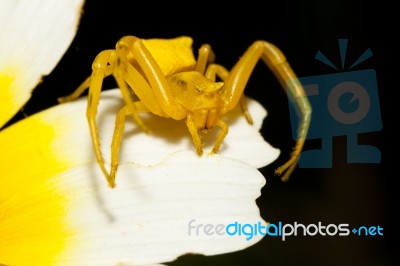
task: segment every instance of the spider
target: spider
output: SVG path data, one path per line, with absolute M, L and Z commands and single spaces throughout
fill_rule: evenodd
M 264 41 L 254 41 L 229 72 L 223 65 L 214 63 L 215 56 L 209 44 L 203 44 L 199 49 L 196 61 L 191 47 L 193 41 L 191 37 L 183 36 L 170 39 L 143 39 L 133 36 L 124 36 L 117 43 L 115 49 L 105 50 L 97 55 L 92 65 L 92 73 L 72 94 L 58 99 L 61 103 L 76 99 L 89 88 L 87 110 L 86 114 L 90 130 L 91 138 L 97 161 L 110 187 L 115 187 L 115 177 L 118 166 L 118 155 L 121 145 L 125 121 L 125 117 L 130 115 L 145 132 L 150 132 L 138 114 L 142 112 L 150 112 L 156 115 L 177 120 L 186 119 L 186 124 L 192 138 L 194 146 L 198 155 L 202 155 L 203 151 L 200 132 L 207 132 L 216 127 L 220 129 L 211 153 L 217 153 L 225 137 L 228 133 L 228 125 L 220 117 L 239 105 L 248 123 L 253 124 L 251 116 L 248 111 L 243 92 L 257 62 L 262 59 L 279 81 L 282 87 L 286 89 L 288 96 L 296 107 L 300 120 L 298 131 L 298 138 L 288 161 L 276 169 L 275 173 L 281 176 L 282 181 L 287 181 L 296 165 L 305 141 L 311 118 L 311 107 L 304 91 L 295 74 L 281 51 L 271 43 Z M 101 152 L 96 116 L 101 92 L 103 79 L 110 75 L 114 76 L 126 105 L 117 113 L 115 129 L 112 141 L 110 173 L 107 171 Z

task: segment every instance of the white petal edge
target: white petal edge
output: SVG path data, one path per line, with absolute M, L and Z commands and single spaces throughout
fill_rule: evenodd
M 70 190 L 67 223 L 71 224 L 72 230 L 78 232 L 77 236 L 67 241 L 67 246 L 76 247 L 59 258 L 59 265 L 144 265 L 170 262 L 182 255 L 189 253 L 209 255 L 223 254 L 244 249 L 260 241 L 263 237 L 258 234 L 247 240 L 245 236 L 222 234 L 207 235 L 202 227 L 197 231 L 198 225 L 210 224 L 214 226 L 221 224 L 226 226 L 233 223 L 245 224 L 266 223 L 261 217 L 255 201 L 266 182 L 264 176 L 256 169 L 244 163 L 218 155 L 210 157 L 199 157 L 191 156 L 191 151 L 184 151 L 170 155 L 167 159 L 155 166 L 148 167 L 131 164 L 122 164 L 119 169 L 119 186 L 113 190 L 104 185 L 100 171 L 95 163 L 85 165 L 73 168 L 53 178 L 54 187 Z M 192 228 L 189 236 L 189 224 L 193 219 Z
M 48 75 L 54 68 L 70 45 L 76 33 L 81 12 L 84 0 L 61 0 L 57 1 L 47 0 L 4 0 L 1 1 L 0 18 L 1 29 L 0 34 L 0 77 L 10 77 L 13 81 L 9 88 L 0 88 L 0 96 L 4 94 L 3 100 L 7 102 L 7 106 L 11 104 L 13 108 L 1 109 L 0 120 L 0 128 L 9 119 L 27 102 L 31 95 L 31 92 L 44 75 Z M 4 101 L 2 105 L 6 105 Z

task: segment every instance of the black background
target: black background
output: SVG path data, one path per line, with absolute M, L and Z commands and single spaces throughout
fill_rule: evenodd
M 101 50 L 113 48 L 118 39 L 124 35 L 133 35 L 143 38 L 167 38 L 186 35 L 194 37 L 194 52 L 202 43 L 209 43 L 215 51 L 218 63 L 230 68 L 253 41 L 260 39 L 269 41 L 281 48 L 299 77 L 338 73 L 313 58 L 319 49 L 338 66 L 340 61 L 338 39 L 349 39 L 346 66 L 353 62 L 369 47 L 374 56 L 358 66 L 353 70 L 376 69 L 383 126 L 383 130 L 359 135 L 359 142 L 376 146 L 382 153 L 382 162 L 378 164 L 346 164 L 346 136 L 334 137 L 333 142 L 333 167 L 329 169 L 297 169 L 288 183 L 283 183 L 273 175 L 273 170 L 287 159 L 293 144 L 287 99 L 271 72 L 262 64 L 258 65 L 246 89 L 246 94 L 260 101 L 269 112 L 262 129 L 263 136 L 272 145 L 281 149 L 281 155 L 277 161 L 261 170 L 268 181 L 257 201 L 264 219 L 273 223 L 280 221 L 287 223 L 297 222 L 307 224 L 321 222 L 326 225 L 332 223 L 349 223 L 350 227 L 379 225 L 384 228 L 384 236 L 312 237 L 291 237 L 284 242 L 279 237 L 266 237 L 259 243 L 243 251 L 211 257 L 197 256 L 185 256 L 169 265 L 363 265 L 394 265 L 393 251 L 394 230 L 393 211 L 393 188 L 388 170 L 386 133 L 387 96 L 385 92 L 388 86 L 387 45 L 389 38 L 383 31 L 385 16 L 376 5 L 346 1 L 270 2 L 266 1 L 255 4 L 245 1 L 216 8 L 216 3 L 189 2 L 179 5 L 149 1 L 140 3 L 131 1 L 104 1 L 88 0 L 84 7 L 82 19 L 75 39 L 55 70 L 34 91 L 32 98 L 22 111 L 9 124 L 57 103 L 56 99 L 73 91 L 90 73 L 92 60 Z M 318 147 L 318 141 L 308 141 L 305 148 Z M 115 85 L 111 79 L 105 82 L 105 87 L 112 89 Z

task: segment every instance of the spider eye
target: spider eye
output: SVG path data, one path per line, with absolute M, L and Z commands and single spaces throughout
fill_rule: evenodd
M 179 80 L 177 81 L 178 87 L 179 85 L 182 89 L 186 89 L 187 87 L 187 82 L 184 80 Z
M 195 89 L 197 93 L 202 93 L 203 89 L 203 88 L 197 85 L 196 84 Z

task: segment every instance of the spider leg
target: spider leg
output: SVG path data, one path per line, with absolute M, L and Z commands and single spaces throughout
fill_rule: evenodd
M 97 109 L 99 103 L 103 79 L 110 72 L 109 69 L 114 69 L 113 74 L 120 88 L 128 110 L 130 111 L 126 113 L 132 114 L 138 124 L 142 128 L 147 129 L 138 115 L 139 112 L 130 97 L 130 92 L 125 83 L 122 76 L 123 75 L 122 71 L 115 62 L 117 59 L 116 50 L 107 50 L 100 53 L 95 59 L 92 66 L 93 71 L 90 80 L 90 84 L 88 97 L 87 116 L 90 131 L 96 158 L 101 170 L 105 176 L 110 187 L 115 187 L 115 171 L 110 175 L 105 167 L 105 163 L 101 151 L 99 134 L 96 122 Z M 111 150 L 112 157 L 115 157 L 119 150 L 119 146 L 115 145 L 112 145 Z M 118 155 L 111 164 L 118 162 Z M 117 134 L 119 132 L 117 128 Z
M 195 124 L 195 123 L 191 114 L 187 114 L 186 124 L 192 137 L 192 138 L 197 154 L 201 156 L 203 153 L 201 138 L 199 134 L 199 131 Z M 228 125 L 223 120 L 219 119 L 216 123 L 215 125 L 221 128 L 221 132 L 219 134 L 212 150 L 209 154 L 213 154 L 217 153 L 224 139 L 228 133 Z
M 250 125 L 253 125 L 253 120 L 249 111 L 248 112 L 248 107 L 245 95 L 243 93 L 240 99 L 239 103 L 241 110 L 247 121 Z
M 115 126 L 111 147 L 111 162 L 110 175 L 110 179 L 115 180 L 115 176 L 118 166 L 119 156 L 119 152 L 121 145 L 123 135 L 125 126 L 125 117 L 129 114 L 129 110 L 128 106 L 124 106 L 117 114 L 115 122 Z
M 91 77 L 89 75 L 89 77 L 85 79 L 85 80 L 74 92 L 69 95 L 63 97 L 59 97 L 58 100 L 59 103 L 63 103 L 75 100 L 81 96 L 87 89 L 89 89 L 91 81 Z M 104 76 L 105 77 L 106 77 L 112 74 L 112 70 L 113 71 L 111 66 L 107 66 Z
M 284 164 L 276 169 L 276 174 L 281 175 L 282 181 L 287 181 L 291 173 L 295 168 L 306 138 L 310 123 L 312 110 L 303 88 L 282 52 L 276 46 L 264 41 L 255 41 L 248 49 L 236 64 L 231 71 L 228 78 L 225 79 L 225 88 L 223 92 L 224 107 L 223 114 L 234 108 L 239 102 L 243 94 L 244 89 L 257 62 L 262 59 L 279 81 L 282 87 L 286 89 L 287 95 L 296 108 L 300 121 L 298 131 L 298 138 L 292 152 L 289 160 Z
M 224 139 L 228 133 L 228 125 L 223 120 L 219 119 L 216 123 L 216 127 L 217 126 L 221 128 L 221 132 L 219 134 L 212 150 L 211 154 L 213 154 L 217 153 Z
M 192 138 L 196 151 L 198 155 L 202 155 L 203 153 L 202 144 L 200 136 L 198 132 L 198 130 L 193 120 L 193 118 L 191 114 L 189 114 L 187 115 L 186 124 L 192 137 Z
M 107 171 L 105 167 L 105 163 L 101 152 L 99 135 L 98 128 L 96 122 L 96 118 L 101 91 L 102 86 L 102 82 L 104 78 L 106 73 L 107 65 L 112 63 L 115 59 L 115 54 L 113 50 L 107 50 L 100 53 L 95 59 L 92 66 L 92 74 L 90 80 L 90 85 L 89 89 L 87 110 L 86 114 L 89 125 L 90 132 L 93 145 L 97 161 L 99 165 L 101 170 L 105 176 L 110 187 L 115 187 L 115 180 L 111 178 Z
M 142 82 L 143 87 L 135 86 L 134 91 L 141 101 L 149 110 L 161 108 L 163 116 L 172 118 L 176 120 L 180 120 L 186 118 L 186 109 L 182 106 L 176 103 L 171 89 L 163 73 L 155 60 L 139 38 L 132 36 L 125 36 L 118 41 L 117 46 L 117 51 L 129 51 L 129 53 L 143 72 L 147 82 Z M 127 80 L 127 75 L 124 76 Z
M 117 114 L 116 122 L 116 126 L 111 147 L 111 166 L 110 173 L 108 173 L 105 164 L 101 151 L 98 129 L 96 122 L 97 108 L 99 102 L 102 84 L 102 80 L 104 79 L 105 69 L 101 67 L 113 60 L 114 54 L 114 50 L 102 52 L 97 56 L 93 64 L 93 71 L 89 91 L 87 113 L 87 117 L 96 157 L 101 170 L 107 179 L 108 184 L 111 188 L 115 187 L 115 175 L 118 164 L 118 156 L 121 144 L 121 140 L 123 133 L 126 115 L 133 115 L 139 127 L 146 128 L 138 115 L 139 111 L 140 111 L 133 102 L 129 99 L 126 106 Z M 121 78 L 118 71 L 114 71 L 114 75 L 120 88 L 124 95 L 124 91 L 129 91 L 125 83 L 121 82 Z
M 159 104 L 156 97 L 154 93 L 145 79 L 139 71 L 131 65 L 127 63 L 126 68 L 126 75 L 124 76 L 125 80 L 132 89 L 136 94 L 142 103 L 146 103 L 146 106 L 149 111 L 157 115 L 165 117 L 166 115 Z
M 205 73 L 207 65 L 213 63 L 215 59 L 215 55 L 210 45 L 206 44 L 205 44 L 200 47 L 200 48 L 195 70 L 203 74 Z
M 223 81 L 225 81 L 229 76 L 229 72 L 226 68 L 221 65 L 216 64 L 213 64 L 209 65 L 205 74 L 205 76 L 215 82 L 217 77 L 217 76 Z M 252 125 L 253 121 L 247 107 L 247 102 L 244 94 L 242 94 L 242 95 L 239 102 L 241 110 L 246 119 L 248 123 Z
M 124 132 L 125 124 L 126 119 L 125 121 L 126 116 L 131 115 L 131 111 L 129 107 L 127 105 L 122 108 L 119 111 L 116 117 L 115 124 L 114 134 L 113 135 L 111 147 L 111 157 L 110 178 L 111 180 L 115 180 L 115 176 L 117 171 L 119 160 L 119 153 L 121 145 Z M 141 112 L 146 112 L 149 110 L 143 106 L 142 106 L 141 102 L 134 102 L 135 108 L 135 110 L 139 110 Z
M 123 97 L 127 105 L 134 120 L 142 130 L 149 134 L 151 132 L 144 123 L 138 114 L 138 110 L 136 110 L 133 99 L 132 100 L 131 93 L 132 93 L 124 79 L 127 75 L 126 69 L 129 64 L 127 61 L 127 56 L 128 52 L 126 47 L 120 46 L 117 45 L 116 53 L 117 58 L 114 68 L 113 75 L 115 79 Z
M 210 79 L 215 82 L 218 76 L 222 81 L 225 81 L 229 76 L 229 72 L 226 68 L 221 65 L 217 64 L 210 64 L 207 68 L 205 75 L 206 78 Z

